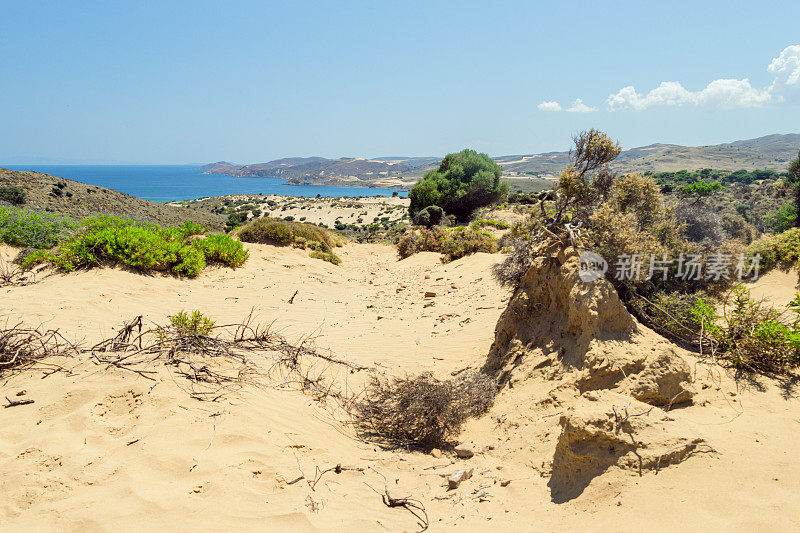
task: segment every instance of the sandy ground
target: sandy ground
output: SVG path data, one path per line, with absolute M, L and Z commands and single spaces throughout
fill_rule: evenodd
M 761 277 L 755 282 L 748 284 L 752 297 L 757 300 L 763 299 L 765 304 L 777 307 L 788 307 L 788 303 L 792 301 L 795 293 L 800 289 L 800 277 L 796 270 L 786 271 L 775 269 Z
M 669 416 L 695 427 L 719 453 L 698 453 L 679 465 L 640 475 L 611 470 L 595 478 L 578 497 L 563 503 L 552 502 L 547 473 L 558 433 L 558 406 L 532 406 L 512 388 L 503 390 L 490 414 L 468 423 L 460 439 L 474 442 L 478 453 L 468 460 L 401 450 L 388 450 L 358 440 L 339 412 L 299 392 L 249 385 L 212 403 L 190 398 L 185 381 L 164 366 L 154 368 L 156 381 L 86 359 L 49 360 L 73 371 L 45 376 L 53 367 L 44 366 L 0 379 L 0 396 L 31 398 L 36 403 L 0 410 L 0 530 L 232 530 L 419 531 L 417 519 L 405 509 L 387 507 L 380 499 L 386 487 L 394 495 L 414 497 L 425 505 L 432 530 L 495 530 L 668 531 L 691 529 L 738 531 L 800 529 L 800 464 L 797 460 L 800 408 L 796 387 L 775 380 L 735 381 L 728 373 L 692 362 L 699 391 L 694 405 L 670 411 Z M 491 278 L 490 268 L 501 256 L 478 254 L 444 265 L 435 254 L 422 253 L 399 262 L 389 246 L 350 244 L 337 251 L 344 261 L 340 267 L 309 258 L 303 250 L 247 244 L 251 258 L 242 269 L 209 269 L 193 281 L 108 268 L 50 276 L 33 285 L 0 289 L 0 315 L 6 321 L 57 328 L 68 337 L 90 344 L 112 335 L 124 321 L 141 314 L 147 322 L 160 323 L 180 309 L 199 309 L 221 322 L 237 322 L 250 312 L 294 342 L 310 337 L 319 348 L 339 358 L 397 375 L 431 371 L 442 377 L 484 363 L 496 322 L 511 295 Z M 440 476 L 462 467 L 474 468 L 474 476 L 454 491 L 447 491 Z M 785 281 L 765 277 L 775 295 L 790 290 Z M 312 487 L 316 472 L 339 464 L 346 468 L 342 473 L 328 472 Z M 364 376 L 342 374 L 356 386 Z

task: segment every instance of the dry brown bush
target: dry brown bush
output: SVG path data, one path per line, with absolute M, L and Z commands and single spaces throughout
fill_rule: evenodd
M 457 434 L 461 426 L 467 418 L 486 412 L 491 405 L 497 392 L 497 383 L 492 377 L 479 372 L 471 372 L 450 380 L 440 380 L 427 373 L 409 378 L 396 378 L 389 380 L 373 377 L 361 398 L 355 402 L 353 413 L 357 430 L 362 437 L 382 441 L 394 445 L 430 448 L 447 446 L 450 438 Z

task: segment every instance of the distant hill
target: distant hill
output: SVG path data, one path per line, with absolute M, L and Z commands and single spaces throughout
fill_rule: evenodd
M 328 159 L 320 157 L 286 158 L 258 164 L 238 165 L 223 162 L 199 167 L 206 174 L 221 174 L 238 177 L 278 177 L 287 179 L 290 184 L 382 186 L 391 182 L 395 179 L 419 178 L 424 173 L 421 169 L 431 168 L 440 161 L 436 158 L 408 158 L 396 157 L 377 159 L 369 159 L 354 157 L 345 157 L 337 159 Z
M 25 206 L 57 213 L 77 218 L 100 214 L 118 215 L 168 226 L 179 225 L 188 220 L 205 225 L 214 230 L 220 230 L 224 228 L 225 217 L 211 213 L 193 210 L 141 199 L 113 190 L 32 171 L 18 171 L 0 168 L 0 185 L 12 185 L 22 187 L 26 192 L 27 200 Z M 61 194 L 52 193 L 56 188 Z
M 388 157 L 369 159 L 352 157 L 335 159 L 312 157 L 308 158 L 288 158 L 254 165 L 239 165 L 223 162 L 200 167 L 205 173 L 247 177 L 279 177 L 287 179 L 290 184 L 408 187 L 429 170 L 435 168 L 441 159 L 436 157 Z M 671 144 L 656 144 L 624 150 L 612 166 L 618 172 L 630 172 L 694 170 L 706 168 L 735 171 L 740 169 L 751 170 L 769 169 L 779 171 L 785 170 L 800 148 L 800 134 L 776 134 L 758 138 L 710 146 L 688 147 Z M 506 178 L 538 177 L 546 178 L 555 176 L 570 163 L 567 151 L 536 154 L 493 157 L 495 161 L 504 167 Z

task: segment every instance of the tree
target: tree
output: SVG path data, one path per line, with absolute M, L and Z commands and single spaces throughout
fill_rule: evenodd
M 441 207 L 445 213 L 453 215 L 460 221 L 467 221 L 475 210 L 498 201 L 508 194 L 508 184 L 499 181 L 503 169 L 486 154 L 466 149 L 460 152 L 448 154 L 441 162 L 438 169 L 426 173 L 422 180 L 413 186 L 409 193 L 410 203 L 409 211 L 412 218 L 424 208 L 434 205 Z
M 791 162 L 788 169 L 789 176 L 786 181 L 794 187 L 794 196 L 796 217 L 794 222 L 796 227 L 800 227 L 800 151 L 798 151 L 798 158 Z
M 682 197 L 687 198 L 694 197 L 697 204 L 701 199 L 711 196 L 716 192 L 724 188 L 720 182 L 714 181 L 709 181 L 703 180 L 684 186 L 677 187 L 678 194 Z

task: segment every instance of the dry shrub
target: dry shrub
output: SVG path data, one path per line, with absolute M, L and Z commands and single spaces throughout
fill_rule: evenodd
M 486 412 L 491 405 L 497 392 L 497 384 L 494 379 L 480 372 L 472 372 L 451 380 L 438 380 L 428 372 L 412 378 L 397 378 L 386 380 L 373 376 L 363 395 L 354 405 L 354 415 L 356 428 L 362 437 L 379 440 L 394 445 L 430 448 L 447 446 L 450 438 L 456 435 L 467 418 Z
M 531 241 L 520 237 L 510 237 L 503 241 L 504 247 L 511 247 L 510 252 L 504 260 L 492 267 L 492 272 L 495 278 L 503 285 L 515 288 L 532 264 L 537 255 L 534 247 Z
M 493 275 L 501 284 L 512 287 L 516 287 L 533 262 L 538 254 L 536 250 L 541 239 L 539 225 L 535 223 L 532 215 L 531 221 L 519 222 L 514 225 L 509 232 L 500 238 L 499 245 L 504 249 L 510 249 L 508 254 L 503 261 L 493 266 L 492 271 Z
M 706 206 L 698 203 L 680 205 L 675 211 L 676 220 L 683 226 L 683 235 L 689 242 L 696 243 L 710 250 L 715 248 L 719 243 L 726 241 L 726 236 L 723 229 L 721 217 Z
M 65 340 L 56 330 L 42 330 L 24 327 L 18 324 L 10 327 L 0 328 L 0 374 L 7 370 L 25 366 L 50 356 L 63 356 L 74 355 L 78 352 L 74 345 Z
M 756 239 L 758 235 L 757 230 L 742 216 L 738 214 L 724 213 L 721 220 L 722 228 L 730 237 L 738 240 L 747 246 Z
M 293 345 L 280 335 L 254 322 L 252 312 L 241 323 L 219 325 L 198 311 L 190 313 L 182 311 L 170 317 L 170 324 L 143 331 L 142 316 L 137 317 L 125 324 L 114 337 L 104 340 L 91 348 L 92 358 L 100 363 L 133 372 L 153 381 L 153 365 L 159 362 L 169 367 L 172 372 L 185 378 L 187 382 L 182 384 L 194 399 L 212 401 L 245 385 L 300 390 L 323 402 L 331 399 L 345 406 L 351 397 L 333 379 L 343 367 L 347 374 L 371 368 L 351 364 L 319 352 L 306 339 L 298 345 Z
M 668 251 L 663 244 L 651 233 L 639 227 L 636 217 L 633 213 L 623 213 L 606 203 L 597 208 L 590 218 L 591 226 L 586 233 L 593 246 L 590 248 L 611 263 L 618 257 L 625 254 L 630 255 L 638 254 L 645 257 L 652 255 L 660 256 Z
M 496 238 L 487 232 L 467 227 L 446 228 L 435 226 L 430 229 L 421 228 L 415 231 L 409 231 L 398 240 L 397 247 L 400 257 L 405 258 L 416 253 L 424 251 L 438 252 L 444 255 L 442 261 L 446 263 L 477 252 L 495 253 L 498 249 Z
M 311 257 L 325 260 L 337 265 L 341 263 L 341 259 L 333 252 L 333 247 L 342 246 L 341 240 L 334 234 L 322 228 L 309 224 L 270 218 L 258 218 L 253 220 L 240 229 L 237 234 L 241 241 L 254 243 L 280 245 L 289 245 L 304 249 L 309 249 Z

